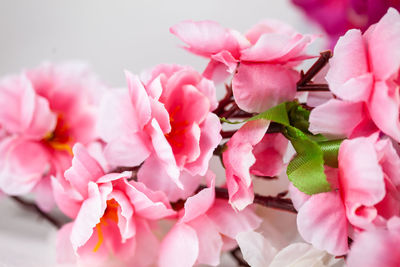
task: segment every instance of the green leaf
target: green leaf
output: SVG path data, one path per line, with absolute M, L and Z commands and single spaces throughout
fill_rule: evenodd
M 303 132 L 296 128 L 291 126 L 287 126 L 284 134 L 291 142 L 297 153 L 297 154 L 288 165 L 287 170 L 287 174 L 289 179 L 297 189 L 309 195 L 330 191 L 331 189 L 330 185 L 327 180 L 324 171 L 324 154 L 318 144 L 310 139 Z
M 297 153 L 296 155 L 288 165 L 287 170 L 287 174 L 290 181 L 301 191 L 310 195 L 330 191 L 331 187 L 324 172 L 324 163 L 332 167 L 337 167 L 337 159 L 339 146 L 342 140 L 328 140 L 322 135 L 314 135 L 308 131 L 309 123 L 309 118 L 310 112 L 301 106 L 296 100 L 292 102 L 284 102 L 261 113 L 247 120 L 239 122 L 231 122 L 222 117 L 221 120 L 222 121 L 234 124 L 255 120 L 262 119 L 270 120 L 283 125 L 283 134 L 290 140 Z
M 318 144 L 323 153 L 323 156 L 325 164 L 332 167 L 337 168 L 338 166 L 338 156 L 339 148 L 343 140 L 339 140 L 330 140 L 326 141 L 318 142 Z
M 310 111 L 306 109 L 296 102 L 291 102 L 290 105 L 288 103 L 287 107 L 290 124 L 291 125 L 297 128 L 303 132 L 311 134 L 308 130 L 309 126 L 309 121 Z
M 265 111 L 247 120 L 247 121 L 251 121 L 261 119 L 271 120 L 278 123 L 282 124 L 289 127 L 290 123 L 289 118 L 287 113 L 286 102 L 284 102 Z
M 242 121 L 231 121 L 227 119 L 224 117 L 220 117 L 220 121 L 223 122 L 230 124 L 240 124 L 245 122 L 248 120 Z

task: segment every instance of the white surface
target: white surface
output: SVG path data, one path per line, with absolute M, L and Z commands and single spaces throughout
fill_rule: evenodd
M 225 26 L 244 31 L 264 18 L 276 18 L 288 22 L 304 33 L 307 26 L 301 16 L 287 1 L 259 0 L 246 1 L 234 0 L 207 0 L 197 1 L 181 0 L 177 1 L 133 0 L 112 1 L 108 0 L 71 0 L 65 1 L 43 0 L 28 1 L 16 0 L 12 1 L 0 0 L 0 30 L 1 34 L 0 51 L 0 75 L 17 72 L 26 67 L 33 67 L 45 60 L 49 60 L 58 62 L 73 59 L 87 60 L 104 81 L 111 86 L 124 86 L 123 68 L 137 73 L 159 63 L 176 63 L 192 65 L 201 72 L 207 61 L 190 54 L 178 47 L 181 43 L 176 37 L 169 33 L 169 27 L 180 21 L 187 19 L 199 20 L 208 19 L 216 20 Z M 0 199 L 0 266 L 54 266 L 55 258 L 54 232 L 53 228 L 30 213 L 25 212 L 12 202 L 6 199 Z

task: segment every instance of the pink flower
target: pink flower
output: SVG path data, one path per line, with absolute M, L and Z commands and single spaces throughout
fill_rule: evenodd
M 183 211 L 181 211 L 180 218 L 163 240 L 160 248 L 159 263 L 159 267 L 167 267 L 171 266 L 182 267 L 189 267 L 195 264 L 205 264 L 215 266 L 219 264 L 221 252 L 232 248 L 236 246 L 236 241 L 233 240 L 239 233 L 252 230 L 258 227 L 261 221 L 249 207 L 241 212 L 235 212 L 227 202 L 226 200 L 219 199 L 215 199 L 215 188 L 214 190 L 215 179 L 214 175 L 209 175 L 208 178 L 209 187 L 203 190 L 186 200 Z
M 69 167 L 72 156 L 72 147 L 75 142 L 88 143 L 96 138 L 95 129 L 96 116 L 95 111 L 97 100 L 104 88 L 93 74 L 84 65 L 70 64 L 56 65 L 44 64 L 37 68 L 26 71 L 19 75 L 5 77 L 0 82 L 0 123 L 2 134 L 0 145 L 0 187 L 5 193 L 13 195 L 25 194 L 33 190 L 36 194 L 36 198 L 41 208 L 48 210 L 53 205 L 50 181 L 50 175 L 62 176 L 63 172 Z
M 394 9 L 389 9 L 388 13 L 375 25 L 362 35 L 359 30 L 349 30 L 338 42 L 335 48 L 333 57 L 330 63 L 330 68 L 326 77 L 331 91 L 336 95 L 337 99 L 333 99 L 312 110 L 310 117 L 310 131 L 338 137 L 351 137 L 370 134 L 378 128 L 386 134 L 400 142 L 400 122 L 399 118 L 400 102 L 399 88 L 400 54 L 397 49 L 400 45 L 400 14 Z
M 400 248 L 398 245 L 400 241 L 400 217 L 393 217 L 387 222 L 387 226 L 373 229 L 361 233 L 354 242 L 348 255 L 347 262 L 348 266 L 351 267 L 363 266 L 368 267 L 380 266 L 395 267 L 400 265 Z
M 214 84 L 210 80 L 206 79 L 189 67 L 183 67 L 175 65 L 159 65 L 151 71 L 143 75 L 142 80 L 127 72 L 128 90 L 123 89 L 110 92 L 104 97 L 101 107 L 101 119 L 99 125 L 99 131 L 102 138 L 108 143 L 105 152 L 106 159 L 112 164 L 120 166 L 136 166 L 141 165 L 138 175 L 139 181 L 144 182 L 149 188 L 166 192 L 171 201 L 189 196 L 197 187 L 201 178 L 208 169 L 208 163 L 215 148 L 219 143 L 221 139 L 220 133 L 221 127 L 218 116 L 210 112 L 217 107 Z
M 293 68 L 305 59 L 311 58 L 303 51 L 312 41 L 314 37 L 300 34 L 287 25 L 277 21 L 269 20 L 257 24 L 244 35 L 232 30 L 224 28 L 215 22 L 207 21 L 196 22 L 190 21 L 184 21 L 172 27 L 170 31 L 187 44 L 186 49 L 193 53 L 209 58 L 210 62 L 204 72 L 204 76 L 217 81 L 224 80 L 229 74 L 233 74 L 232 87 L 235 100 L 240 108 L 248 112 L 261 112 L 282 102 L 292 100 L 296 93 L 296 85 L 299 75 Z
M 68 248 L 72 247 L 75 254 L 79 256 L 78 260 L 89 264 L 98 264 L 107 260 L 112 255 L 123 264 L 135 262 L 135 266 L 147 266 L 152 264 L 157 253 L 158 241 L 151 230 L 151 222 L 167 217 L 175 215 L 164 193 L 152 191 L 141 183 L 126 180 L 132 176 L 130 172 L 105 174 L 99 164 L 87 151 L 81 144 L 76 144 L 73 149 L 74 155 L 71 168 L 65 172 L 65 178 L 67 183 L 63 185 L 59 180 L 53 178 L 54 193 L 59 208 L 67 215 L 75 219 L 72 223 L 66 224 L 60 231 L 58 237 L 59 261 L 67 260 L 66 253 Z
M 266 134 L 270 121 L 264 120 L 249 121 L 237 131 L 228 142 L 226 151 L 223 154 L 223 160 L 226 171 L 226 179 L 229 195 L 229 201 L 234 208 L 241 210 L 253 202 L 254 196 L 253 186 L 251 174 L 261 176 L 276 176 L 282 171 L 283 163 L 283 155 L 286 150 L 288 142 L 286 138 L 281 133 L 276 133 Z
M 398 200 L 400 196 L 400 158 L 389 138 L 377 139 L 379 135 L 375 134 L 367 138 L 363 137 L 342 141 L 339 152 L 339 169 L 326 168 L 326 174 L 334 191 L 310 196 L 306 196 L 292 186 L 291 191 L 292 199 L 299 212 L 297 217 L 298 229 L 303 238 L 319 249 L 323 249 L 334 255 L 343 255 L 348 251 L 347 239 L 348 235 L 356 239 L 358 233 L 381 225 L 394 216 L 400 214 L 400 204 Z
M 400 3 L 389 0 L 376 0 L 372 1 L 358 0 L 292 0 L 292 2 L 303 10 L 310 19 L 318 23 L 323 28 L 330 38 L 330 44 L 333 47 L 340 36 L 350 29 L 357 28 L 364 31 L 371 25 L 379 21 L 379 20 L 386 12 L 390 6 L 400 10 Z

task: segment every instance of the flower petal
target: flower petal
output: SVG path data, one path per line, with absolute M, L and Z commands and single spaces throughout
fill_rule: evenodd
M 195 263 L 198 257 L 199 253 L 199 243 L 197 235 L 195 230 L 189 226 L 182 224 L 176 224 L 169 232 L 166 236 L 161 244 L 160 249 L 159 261 L 158 263 L 160 267 L 169 267 L 173 266 L 178 267 L 192 267 Z
M 280 103 L 293 100 L 296 93 L 296 83 L 299 77 L 298 73 L 296 71 L 280 65 L 266 64 L 250 64 L 242 62 L 237 72 L 232 81 L 232 87 L 235 100 L 239 107 L 245 111 L 250 112 L 262 112 Z
M 344 207 L 338 192 L 329 192 L 312 195 L 310 199 L 301 206 L 297 218 L 298 230 L 304 239 L 318 249 L 325 250 L 334 255 L 343 255 L 347 253 L 348 249 L 347 238 L 348 238 L 346 217 Z

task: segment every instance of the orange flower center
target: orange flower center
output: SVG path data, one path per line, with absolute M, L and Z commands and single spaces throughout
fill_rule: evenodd
M 72 155 L 72 146 L 71 148 L 72 139 L 69 135 L 69 127 L 62 115 L 58 115 L 57 119 L 57 123 L 55 128 L 53 132 L 48 133 L 43 139 L 45 143 L 55 150 L 66 151 L 71 155 Z
M 108 225 L 107 221 L 118 223 L 118 209 L 119 205 L 115 199 L 109 199 L 111 200 L 107 200 L 107 207 L 99 223 L 95 227 L 97 231 L 98 237 L 98 241 L 95 246 L 93 250 L 95 252 L 97 252 L 104 240 L 103 232 L 102 231 L 102 227 L 104 227 Z

